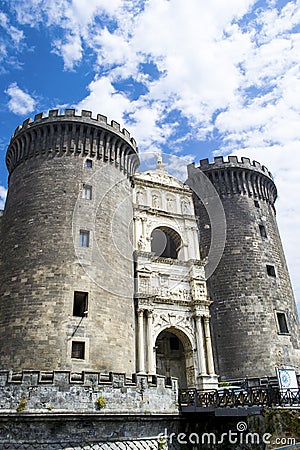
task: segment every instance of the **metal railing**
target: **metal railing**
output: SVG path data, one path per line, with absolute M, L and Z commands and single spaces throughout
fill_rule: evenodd
M 252 387 L 245 389 L 229 389 L 223 388 L 219 390 L 210 390 L 212 391 L 193 389 L 181 389 L 179 392 L 179 404 L 182 409 L 193 406 L 197 408 L 206 408 L 239 407 L 262 406 L 270 407 L 275 406 L 285 407 L 300 406 L 300 389 L 290 389 L 280 390 L 279 388 L 265 387 Z

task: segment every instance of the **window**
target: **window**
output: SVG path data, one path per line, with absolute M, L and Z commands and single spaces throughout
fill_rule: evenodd
M 84 183 L 82 193 L 82 198 L 86 199 L 87 200 L 91 200 L 92 198 L 92 186 L 88 185 L 85 185 Z
M 254 200 L 254 204 L 256 208 L 260 208 L 259 202 L 256 200 Z
M 266 268 L 267 268 L 267 272 L 268 276 L 272 277 L 276 277 L 275 267 L 272 265 L 267 265 Z
M 92 168 L 92 160 L 90 159 L 86 159 L 85 163 L 85 167 L 88 168 Z
M 267 236 L 266 229 L 264 225 L 259 225 L 259 228 L 261 237 L 266 238 L 267 238 Z
M 88 307 L 88 293 L 86 292 L 82 292 L 76 291 L 74 292 L 73 307 L 73 316 L 82 317 L 86 316 L 87 315 Z
M 279 333 L 286 334 L 290 333 L 289 332 L 287 324 L 286 316 L 285 313 L 279 312 L 276 313 L 278 326 L 279 330 Z
M 80 230 L 80 247 L 89 247 L 89 231 L 84 230 Z
M 85 342 L 73 341 L 72 344 L 71 357 L 75 359 L 81 359 L 81 360 L 85 359 Z

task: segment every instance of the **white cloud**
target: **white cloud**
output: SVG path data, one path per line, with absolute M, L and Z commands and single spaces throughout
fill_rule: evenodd
M 12 7 L 16 11 L 19 23 L 35 26 L 39 23 L 45 24 L 49 27 L 57 27 L 63 30 L 63 38 L 59 39 L 55 39 L 53 44 L 54 52 L 63 57 L 65 70 L 71 70 L 81 61 L 83 52 L 83 46 L 88 47 L 93 47 L 93 34 L 97 34 L 97 27 L 95 27 L 95 19 L 103 15 L 105 18 L 114 16 L 122 5 L 123 0 L 91 0 L 87 1 L 77 0 L 46 0 L 18 0 Z
M 2 12 L 0 12 L 0 26 L 8 35 L 13 42 L 14 44 L 18 46 L 20 42 L 24 39 L 24 35 L 23 31 L 10 24 L 10 22 L 7 16 L 7 15 Z
M 15 83 L 11 83 L 5 92 L 10 96 L 10 100 L 8 102 L 8 106 L 9 110 L 15 114 L 19 115 L 23 115 L 29 113 L 33 111 L 36 103 L 35 99 L 18 87 L 17 83 L 13 82 Z
M 91 93 L 88 96 L 75 106 L 78 110 L 85 109 L 94 111 L 95 114 L 104 112 L 110 120 L 114 120 L 123 124 L 123 114 L 131 109 L 131 103 L 126 97 L 126 96 L 117 92 L 111 83 L 109 77 L 103 77 L 92 81 L 88 87 Z
M 64 67 L 68 70 L 72 70 L 77 62 L 81 61 L 83 51 L 81 37 L 77 34 L 69 34 L 65 40 L 54 40 L 54 53 L 61 55 L 64 61 Z
M 8 66 L 13 66 L 14 69 L 19 68 L 19 63 L 16 59 L 15 55 L 23 48 L 24 44 L 24 32 L 11 24 L 9 19 L 5 13 L 0 12 L 0 67 L 0 73 L 5 73 Z
M 7 189 L 2 186 L 0 186 L 0 210 L 3 210 L 4 208 L 7 192 Z

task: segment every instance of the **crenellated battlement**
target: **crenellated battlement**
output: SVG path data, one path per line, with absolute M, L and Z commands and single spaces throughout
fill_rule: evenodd
M 265 166 L 256 161 L 252 161 L 248 158 L 242 157 L 240 162 L 236 156 L 229 156 L 228 160 L 224 160 L 223 156 L 214 157 L 214 162 L 210 163 L 208 158 L 200 160 L 198 169 L 205 173 L 214 186 L 221 197 L 230 196 L 236 194 L 248 195 L 250 197 L 264 200 L 274 206 L 277 196 L 277 190 L 272 175 Z M 195 167 L 193 163 L 188 170 L 191 175 L 192 173 L 191 167 Z
M 59 109 L 49 110 L 48 117 L 42 113 L 35 115 L 34 120 L 30 118 L 26 119 L 21 126 L 17 127 L 11 139 L 6 158 L 7 167 L 10 173 L 24 160 L 34 157 L 46 156 L 51 157 L 58 155 L 80 155 L 112 162 L 131 177 L 139 165 L 137 142 L 131 137 L 129 131 L 121 127 L 119 123 L 113 120 L 109 124 L 106 116 L 99 114 L 93 119 L 91 111 L 82 110 L 80 115 L 75 115 L 75 109 L 66 109 L 64 114 L 60 114 Z
M 138 386 L 141 379 L 143 379 L 147 385 L 155 386 L 164 384 L 167 387 L 172 388 L 172 379 L 163 376 L 153 375 L 133 374 L 131 378 L 127 377 L 125 373 L 119 373 L 111 372 L 107 373 L 88 371 L 75 372 L 68 370 L 55 370 L 51 371 L 29 370 L 23 370 L 19 372 L 15 372 L 6 370 L 0 370 L 0 386 L 8 385 L 12 384 L 25 385 L 51 384 L 55 385 L 68 384 L 81 384 L 86 386 L 95 384 L 108 386 L 108 385 L 116 387 L 133 386 Z
M 200 160 L 200 169 L 204 171 L 210 169 L 228 168 L 231 167 L 237 168 L 254 170 L 260 172 L 269 177 L 273 180 L 273 176 L 266 167 L 260 163 L 256 161 L 252 161 L 248 158 L 244 157 L 241 158 L 241 161 L 239 161 L 237 156 L 228 156 L 228 160 L 226 161 L 223 156 L 219 156 L 214 158 L 214 162 L 210 163 L 208 158 Z
M 92 111 L 84 110 L 81 111 L 81 115 L 76 115 L 75 109 L 65 109 L 65 114 L 59 114 L 60 110 L 56 109 L 49 112 L 47 117 L 43 112 L 35 115 L 34 120 L 27 118 L 23 123 L 23 124 L 17 127 L 12 137 L 12 138 L 19 134 L 20 132 L 29 128 L 33 127 L 38 124 L 48 122 L 48 123 L 60 121 L 70 121 L 79 122 L 90 123 L 94 125 L 99 125 L 115 133 L 120 133 L 130 142 L 133 147 L 137 149 L 136 141 L 130 135 L 129 131 L 124 128 L 122 130 L 119 123 L 113 120 L 112 119 L 109 125 L 107 117 L 98 113 L 96 118 L 92 118 Z
M 9 411 L 15 412 L 23 401 L 23 412 L 48 412 L 53 410 L 53 412 L 94 412 L 98 410 L 97 399 L 102 398 L 101 412 L 111 414 L 118 413 L 143 413 L 147 410 L 154 412 L 178 414 L 177 404 L 178 392 L 177 378 L 167 379 L 161 375 L 151 376 L 143 374 L 134 374 L 129 380 L 124 373 L 112 373 L 106 374 L 88 371 L 76 373 L 69 371 L 52 371 L 46 372 L 30 370 L 24 370 L 20 372 L 0 371 L 0 412 Z

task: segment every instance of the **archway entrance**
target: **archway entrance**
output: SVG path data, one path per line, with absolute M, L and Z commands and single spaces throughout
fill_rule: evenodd
M 168 377 L 174 377 L 178 378 L 179 387 L 183 388 L 194 384 L 194 372 L 192 356 L 192 350 L 189 342 L 183 342 L 182 336 L 179 335 L 184 333 L 177 332 L 171 329 L 162 331 L 158 336 L 156 340 L 156 373 Z M 188 341 L 187 337 L 184 341 Z
M 180 235 L 176 231 L 168 227 L 162 226 L 154 229 L 151 234 L 151 252 L 154 252 L 156 256 L 161 257 L 174 259 L 178 259 L 178 254 L 182 246 L 182 241 Z

